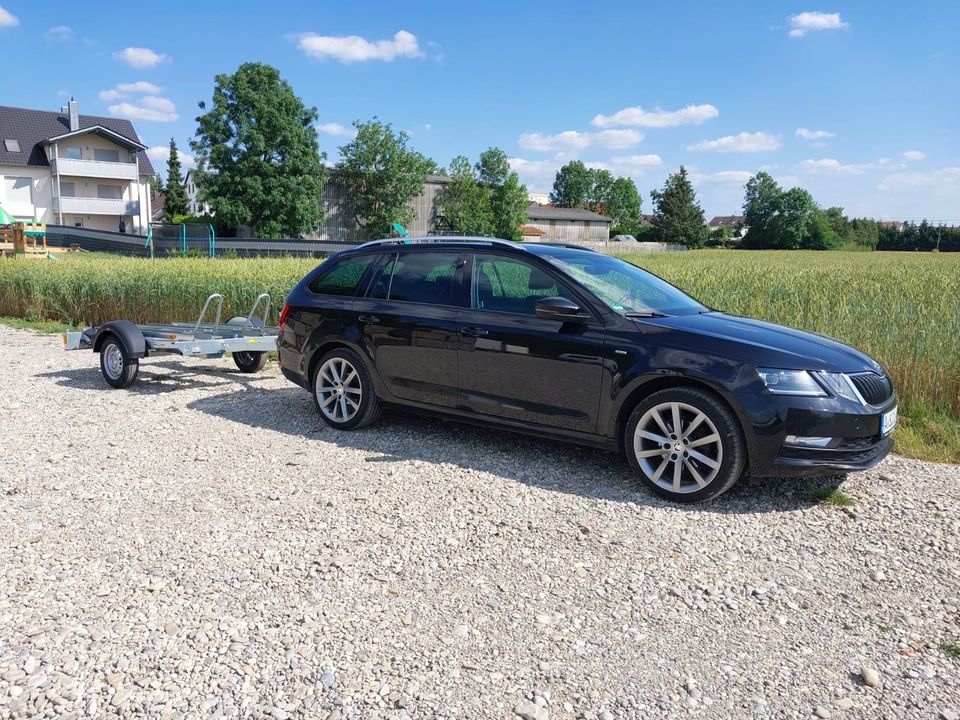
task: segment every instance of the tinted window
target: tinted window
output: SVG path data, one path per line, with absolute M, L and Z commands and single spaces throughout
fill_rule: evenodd
M 392 261 L 384 265 L 371 287 L 371 296 L 381 297 L 385 287 L 390 300 L 446 305 L 453 304 L 455 278 L 459 253 L 449 253 L 413 252 L 399 255 Z M 389 282 L 385 281 L 389 275 Z
M 474 308 L 478 309 L 535 315 L 537 299 L 558 296 L 575 299 L 568 289 L 541 269 L 522 260 L 500 256 L 478 254 L 475 259 L 473 274 L 472 301 Z
M 373 256 L 360 256 L 347 258 L 337 262 L 334 266 L 324 272 L 309 285 L 310 290 L 318 294 L 344 296 L 353 296 L 365 272 L 371 263 Z

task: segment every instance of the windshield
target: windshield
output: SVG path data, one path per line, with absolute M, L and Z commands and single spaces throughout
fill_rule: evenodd
M 583 252 L 569 255 L 543 255 L 547 260 L 574 278 L 615 311 L 624 315 L 633 313 L 647 315 L 687 315 L 703 312 L 709 309 L 659 277 L 617 258 L 603 255 Z

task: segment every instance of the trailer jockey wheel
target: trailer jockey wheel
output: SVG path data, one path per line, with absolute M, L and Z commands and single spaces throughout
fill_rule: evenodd
M 265 366 L 267 359 L 267 352 L 233 352 L 232 357 L 237 367 L 241 372 L 248 373 L 254 373 L 260 371 Z

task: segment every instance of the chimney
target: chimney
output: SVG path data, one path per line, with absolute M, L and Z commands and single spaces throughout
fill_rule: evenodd
M 77 103 L 72 96 L 68 103 L 69 121 L 69 128 L 71 132 L 79 129 L 79 119 Z

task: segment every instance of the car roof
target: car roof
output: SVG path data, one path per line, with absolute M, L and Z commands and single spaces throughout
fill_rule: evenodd
M 520 243 L 497 238 L 450 236 L 428 236 L 412 238 L 390 238 L 372 241 L 344 250 L 342 254 L 396 250 L 411 251 L 462 250 L 466 249 L 475 250 L 502 250 L 519 254 L 533 254 L 539 256 L 560 254 L 564 255 L 588 253 L 595 254 L 591 249 L 574 245 L 562 244 Z

